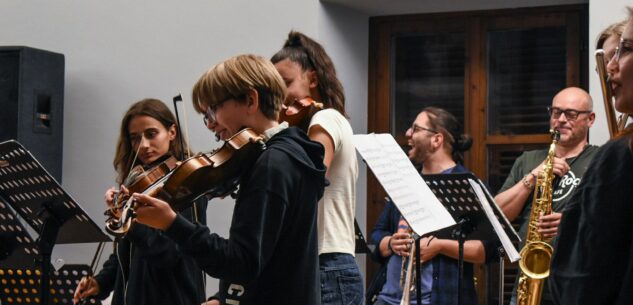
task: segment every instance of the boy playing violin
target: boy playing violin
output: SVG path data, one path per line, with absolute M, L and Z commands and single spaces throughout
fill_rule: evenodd
M 324 146 L 310 140 L 302 130 L 277 123 L 278 114 L 286 95 L 284 82 L 271 62 L 255 55 L 241 55 L 229 59 L 213 67 L 204 74 L 194 86 L 193 94 L 194 108 L 204 114 L 207 127 L 224 140 L 246 127 L 265 137 L 266 148 L 241 178 L 228 240 L 210 232 L 207 227 L 190 223 L 174 212 L 167 202 L 139 194 L 133 195 L 140 204 L 136 220 L 140 223 L 163 230 L 211 276 L 221 279 L 220 295 L 227 304 L 297 304 L 316 305 L 320 304 L 316 222 L 318 201 L 322 197 L 325 183 L 325 168 L 323 164 Z

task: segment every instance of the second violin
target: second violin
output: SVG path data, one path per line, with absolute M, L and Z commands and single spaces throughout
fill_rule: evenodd
M 109 228 L 108 224 L 121 217 L 121 209 L 129 197 L 129 193 L 142 192 L 168 173 L 176 167 L 178 162 L 175 157 L 169 156 L 167 159 L 149 170 L 144 170 L 142 166 L 140 165 L 131 170 L 130 177 L 125 181 L 124 186 L 127 189 L 128 193 L 122 193 L 120 190 L 114 197 L 113 202 L 113 206 L 106 211 L 105 215 L 109 217 L 106 221 L 106 230 Z
M 295 101 L 289 105 L 283 105 L 279 117 L 278 121 L 281 122 L 287 121 L 290 126 L 296 126 L 306 130 L 310 118 L 318 111 L 323 109 L 323 104 L 315 101 L 310 97 L 306 97 Z
M 189 203 L 203 195 L 214 197 L 221 197 L 233 193 L 237 188 L 241 174 L 253 163 L 265 148 L 264 139 L 250 129 L 243 129 L 225 142 L 222 147 L 210 153 L 199 154 L 184 161 L 171 171 L 157 180 L 151 185 L 144 189 L 141 193 L 160 198 L 168 201 L 175 211 L 179 211 L 187 207 Z M 129 198 L 121 210 L 119 218 L 108 224 L 107 230 L 114 235 L 125 235 L 132 224 L 132 220 L 135 216 L 134 212 L 135 204 L 134 198 Z

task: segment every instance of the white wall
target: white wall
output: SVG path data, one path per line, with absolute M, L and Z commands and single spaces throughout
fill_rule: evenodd
M 195 114 L 190 104 L 191 88 L 200 75 L 213 64 L 238 53 L 254 53 L 269 57 L 281 47 L 290 29 L 300 30 L 309 35 L 317 34 L 317 14 L 320 4 L 313 0 L 283 0 L 267 1 L 233 0 L 152 1 L 148 0 L 126 1 L 117 0 L 107 1 L 44 1 L 0 1 L 0 45 L 24 45 L 64 53 L 66 58 L 63 171 L 63 185 L 101 227 L 104 221 L 103 193 L 113 182 L 114 172 L 111 165 L 121 117 L 130 104 L 145 97 L 157 97 L 169 103 L 176 93 L 182 92 L 188 112 L 191 142 L 195 151 L 208 150 L 214 146 L 211 134 L 203 127 L 200 115 Z M 232 207 L 231 200 L 213 200 L 208 211 L 208 223 L 212 230 L 227 236 Z M 53 256 L 54 260 L 60 258 L 69 263 L 90 263 L 95 245 L 68 246 L 58 245 Z M 215 281 L 209 281 L 208 290 L 215 290 Z
M 630 1 L 618 0 L 589 0 L 589 66 L 590 70 L 589 87 L 590 93 L 594 102 L 594 109 L 596 113 L 596 121 L 590 132 L 590 143 L 598 145 L 604 144 L 609 138 L 609 134 L 607 126 L 607 119 L 605 113 L 602 93 L 598 76 L 593 70 L 596 65 L 594 54 L 596 39 L 600 32 L 613 23 L 626 19 L 627 16 L 626 5 L 633 5 Z
M 346 97 L 346 108 L 354 133 L 358 134 L 367 133 L 367 112 L 368 34 L 369 17 L 364 13 L 337 5 L 324 3 L 320 11 L 318 22 L 318 39 L 331 57 L 337 70 L 337 74 L 344 86 Z M 369 232 L 366 232 L 366 167 L 362 161 L 359 165 L 359 177 L 357 183 L 356 218 L 366 237 Z M 357 255 L 356 258 L 362 273 L 364 274 L 366 255 Z

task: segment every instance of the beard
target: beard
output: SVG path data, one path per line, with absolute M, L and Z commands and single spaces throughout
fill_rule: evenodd
M 428 141 L 419 141 L 413 145 L 409 151 L 408 155 L 410 160 L 415 164 L 422 165 L 430 156 L 433 153 L 431 143 Z

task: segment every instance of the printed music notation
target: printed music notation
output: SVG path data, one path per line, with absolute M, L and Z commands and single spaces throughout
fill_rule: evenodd
M 455 222 L 451 216 L 429 188 L 411 162 L 394 139 L 391 134 L 370 134 L 366 135 L 354 135 L 354 143 L 358 152 L 365 161 L 414 232 L 421 236 L 455 224 Z

